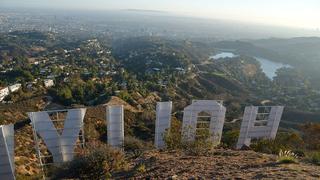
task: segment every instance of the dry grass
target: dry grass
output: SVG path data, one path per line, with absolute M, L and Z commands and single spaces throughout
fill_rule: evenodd
M 135 175 L 129 178 L 144 179 L 150 177 L 157 179 L 166 179 L 174 177 L 178 179 L 242 179 L 320 179 L 320 170 L 317 166 L 313 166 L 309 164 L 300 163 L 298 164 L 280 164 L 276 163 L 277 156 L 263 154 L 250 151 L 237 151 L 221 149 L 216 149 L 211 155 L 201 156 L 190 156 L 180 151 L 164 152 L 151 151 L 145 154 L 142 160 L 137 160 L 137 164 L 141 162 L 149 162 L 152 158 L 154 163 L 146 163 L 145 171 Z

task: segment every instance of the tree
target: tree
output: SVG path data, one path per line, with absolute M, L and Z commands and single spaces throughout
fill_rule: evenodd
M 73 89 L 73 93 L 72 93 L 74 101 L 76 101 L 78 103 L 82 103 L 84 101 L 85 97 L 84 88 L 81 86 L 79 86 Z
M 60 101 L 65 105 L 70 105 L 72 103 L 73 99 L 72 93 L 71 89 L 67 86 L 63 87 L 62 89 L 58 90 L 57 95 Z

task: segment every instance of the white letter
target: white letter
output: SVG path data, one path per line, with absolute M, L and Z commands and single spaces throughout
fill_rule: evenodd
M 9 180 L 14 180 L 15 178 L 14 171 L 15 173 L 14 156 L 14 126 L 12 125 L 2 125 L 4 126 L 0 126 L 0 158 L 1 156 L 0 163 L 0 179 Z
M 109 145 L 114 147 L 123 148 L 124 140 L 124 122 L 123 107 L 122 105 L 120 106 L 107 106 L 107 133 L 108 143 Z
M 172 103 L 171 101 L 169 102 L 158 102 L 157 104 L 156 111 L 156 115 L 155 134 L 155 147 L 159 149 L 165 147 L 164 136 L 165 131 L 170 128 L 171 122 L 171 115 L 172 107 Z
M 183 140 L 187 141 L 191 141 L 195 140 L 196 133 L 197 129 L 197 125 L 198 123 L 207 124 L 211 138 L 212 142 L 216 145 L 220 143 L 224 124 L 226 109 L 222 104 L 221 102 L 212 100 L 194 100 L 191 105 L 187 106 L 184 110 L 183 119 L 183 126 L 182 128 Z M 209 121 L 203 122 L 198 122 L 198 118 L 210 118 Z M 204 115 L 201 114 L 206 114 Z
M 242 122 L 241 127 L 239 138 L 236 147 L 237 149 L 241 149 L 243 145 L 250 146 L 251 138 L 266 138 L 273 139 L 277 136 L 276 135 L 281 118 L 283 112 L 284 106 L 262 107 L 253 106 L 249 106 L 245 108 L 244 115 Z M 263 112 L 259 112 L 259 110 L 263 110 Z
M 54 125 L 47 112 L 32 112 L 28 114 L 34 129 L 42 138 L 53 157 L 53 161 L 56 163 L 66 162 L 72 160 L 74 155 L 74 149 L 76 145 L 76 141 L 78 140 L 80 130 L 83 126 L 83 120 L 85 115 L 86 109 L 73 109 L 68 111 L 67 116 L 64 122 L 64 127 L 61 136 L 57 131 Z

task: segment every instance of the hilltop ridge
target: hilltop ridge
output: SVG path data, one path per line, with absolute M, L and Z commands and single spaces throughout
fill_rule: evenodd
M 277 158 L 276 156 L 259 153 L 252 151 L 238 151 L 227 149 L 217 149 L 207 156 L 190 156 L 178 151 L 163 151 L 165 152 L 153 151 L 147 152 L 144 156 L 136 161 L 146 161 L 146 171 L 140 174 L 134 176 L 134 178 L 141 179 L 149 178 L 164 179 L 168 178 L 175 179 L 253 179 L 320 179 L 320 167 L 311 165 L 306 163 L 290 164 L 280 164 L 276 162 Z

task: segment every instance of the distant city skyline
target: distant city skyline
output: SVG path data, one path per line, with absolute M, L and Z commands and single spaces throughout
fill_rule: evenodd
M 320 29 L 320 0 L 270 0 L 266 1 L 250 0 L 196 0 L 178 0 L 174 1 L 166 0 L 120 0 L 116 1 L 112 0 L 32 0 L 0 0 L 0 7 L 9 8 L 44 8 L 86 10 L 110 10 L 133 9 L 153 10 L 162 11 L 197 17 L 232 20 L 261 24 L 283 26 L 312 29 Z

